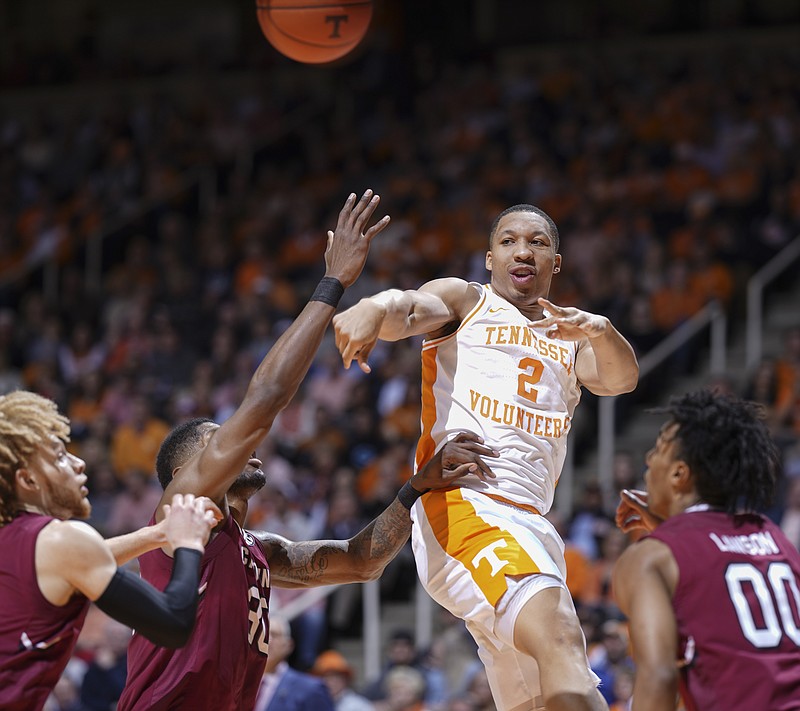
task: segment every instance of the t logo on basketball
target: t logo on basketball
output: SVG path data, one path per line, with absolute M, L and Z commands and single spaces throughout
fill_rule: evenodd
M 332 39 L 341 37 L 339 30 L 340 23 L 347 22 L 349 16 L 345 15 L 329 15 L 331 16 L 326 16 L 325 21 L 327 23 L 333 23 L 333 27 L 332 34 L 328 37 Z

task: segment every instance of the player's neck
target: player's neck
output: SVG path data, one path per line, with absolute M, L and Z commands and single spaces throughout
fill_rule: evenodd
M 22 502 L 18 509 L 19 512 L 24 512 L 47 516 L 54 515 L 47 511 L 40 505 L 35 504 L 30 502 Z
M 243 528 L 244 526 L 248 511 L 248 503 L 247 499 L 232 497 L 228 494 L 228 505 L 231 515 L 239 526 Z

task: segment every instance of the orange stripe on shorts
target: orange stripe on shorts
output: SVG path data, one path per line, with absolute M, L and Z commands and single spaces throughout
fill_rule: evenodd
M 464 499 L 460 488 L 434 490 L 425 495 L 422 499 L 427 518 L 439 543 L 447 554 L 461 562 L 470 573 L 474 581 L 491 605 L 495 606 L 507 589 L 506 575 L 523 575 L 541 572 L 529 555 L 507 530 L 489 524 L 479 517 L 472 502 Z

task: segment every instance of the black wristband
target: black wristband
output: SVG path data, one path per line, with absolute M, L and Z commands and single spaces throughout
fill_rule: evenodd
M 397 495 L 398 500 L 406 509 L 410 510 L 415 502 L 425 493 L 430 490 L 423 491 L 419 491 L 411 485 L 410 480 L 402 486 Z
M 327 304 L 335 308 L 337 307 L 340 300 L 344 293 L 344 288 L 340 281 L 334 277 L 329 277 L 325 276 L 320 281 L 310 299 L 310 301 L 319 301 Z

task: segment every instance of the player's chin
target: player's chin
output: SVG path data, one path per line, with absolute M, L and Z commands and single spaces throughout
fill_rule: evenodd
M 92 510 L 92 506 L 88 499 L 84 497 L 79 503 L 76 508 L 73 514 L 74 517 L 80 519 L 86 519 L 90 518 Z
M 254 493 L 264 487 L 266 483 L 266 474 L 260 469 L 252 469 L 242 472 L 229 489 L 229 493 L 242 495 Z

